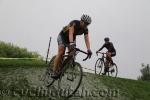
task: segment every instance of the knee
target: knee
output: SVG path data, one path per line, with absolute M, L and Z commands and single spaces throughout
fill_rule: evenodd
M 58 52 L 58 56 L 62 57 L 65 53 L 65 49 L 63 48 L 59 48 Z
M 107 56 L 106 59 L 109 60 L 111 59 L 111 56 Z

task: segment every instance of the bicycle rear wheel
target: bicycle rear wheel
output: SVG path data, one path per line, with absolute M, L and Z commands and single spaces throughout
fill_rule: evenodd
M 58 84 L 59 85 L 59 89 L 61 89 L 61 94 L 60 96 L 68 98 L 72 96 L 73 96 L 73 95 L 77 90 L 79 87 L 81 83 L 83 74 L 81 65 L 79 63 L 75 62 L 74 64 L 70 63 L 68 63 L 63 71 L 61 76 L 60 77 Z
M 95 64 L 95 74 L 96 74 L 100 75 L 102 72 L 104 64 L 101 58 L 98 58 Z
M 115 77 L 117 77 L 118 71 L 117 65 L 115 63 L 109 67 L 108 76 Z

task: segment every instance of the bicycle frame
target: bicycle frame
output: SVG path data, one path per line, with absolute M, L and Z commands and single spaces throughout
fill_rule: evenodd
M 74 67 L 75 63 L 75 59 L 78 53 L 80 52 L 87 55 L 87 56 L 84 60 L 83 58 L 83 61 L 87 60 L 89 56 L 88 55 L 89 54 L 83 51 L 78 48 L 75 48 L 75 50 L 70 52 L 67 52 L 68 55 L 64 55 L 63 58 L 67 57 L 65 58 L 67 59 L 62 59 L 64 60 L 60 68 L 60 71 L 58 79 L 59 77 L 60 79 L 60 75 L 64 73 L 64 70 L 68 68 L 70 66 L 66 66 L 68 62 L 72 63 Z M 70 55 L 70 53 L 72 53 L 73 51 L 73 55 Z M 57 81 L 57 78 L 56 79 Z
M 105 67 L 106 65 L 106 55 L 105 57 L 106 53 L 98 52 L 97 55 L 98 57 L 98 53 L 102 54 L 101 60 L 103 61 Z
M 73 93 L 68 94 L 67 98 L 71 97 L 77 90 L 78 89 L 80 85 L 82 80 L 83 74 L 82 68 L 80 64 L 79 64 L 78 68 L 76 65 L 78 65 L 76 61 L 75 63 L 75 59 L 78 53 L 81 52 L 85 54 L 87 54 L 87 57 L 84 59 L 82 60 L 84 61 L 88 58 L 88 53 L 85 52 L 77 48 L 76 47 L 74 52 L 73 50 L 73 55 L 70 55 L 70 52 L 68 52 L 68 55 L 64 55 L 64 57 L 68 57 L 63 61 L 63 63 L 61 67 L 59 77 L 56 79 L 59 79 L 58 84 L 58 86 L 60 86 L 59 88 L 61 88 L 61 83 L 62 85 L 64 80 L 65 79 L 69 80 L 66 82 L 71 82 L 71 83 L 75 81 L 76 81 L 76 76 L 74 76 L 74 71 L 75 73 L 77 72 L 73 69 L 79 68 L 79 74 L 80 72 L 79 78 L 77 83 L 73 84 L 73 86 L 75 86 L 72 92 Z M 67 71 L 67 72 L 66 74 L 66 70 L 70 69 L 71 67 L 71 71 Z M 67 89 L 66 86 L 65 89 Z M 71 78 L 70 76 L 71 74 Z
M 99 64 L 99 63 L 97 63 L 98 61 L 101 61 L 101 62 L 104 65 L 104 67 L 109 69 L 106 69 L 106 70 L 109 70 L 105 72 L 108 72 L 108 76 L 109 76 L 109 74 L 111 74 L 111 76 L 116 77 L 118 72 L 117 65 L 114 63 L 112 65 L 111 63 L 107 62 L 106 56 L 105 55 L 107 54 L 102 52 L 97 52 L 96 54 L 98 55 L 98 53 L 102 54 L 102 57 L 98 58 L 98 60 L 96 61 L 96 64 L 95 64 L 95 72 L 97 74 L 97 69 L 96 68 L 97 68 L 97 64 Z M 102 67 L 100 68 L 100 74 L 102 70 Z M 98 66 L 100 66 L 98 65 Z M 105 69 L 104 70 L 105 70 Z

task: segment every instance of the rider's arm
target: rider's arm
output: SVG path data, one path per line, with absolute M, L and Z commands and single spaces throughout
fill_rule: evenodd
M 69 29 L 69 42 L 71 43 L 75 42 L 73 40 L 74 28 L 74 24 L 70 26 Z
M 105 43 L 104 45 L 97 51 L 101 51 L 105 46 Z
M 90 49 L 90 43 L 89 36 L 90 35 L 86 34 L 84 36 L 86 46 L 89 51 Z

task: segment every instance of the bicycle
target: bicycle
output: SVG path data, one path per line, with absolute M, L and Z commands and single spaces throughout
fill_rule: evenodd
M 79 88 L 82 81 L 83 73 L 82 68 L 80 64 L 81 63 L 75 62 L 75 58 L 78 53 L 80 52 L 87 55 L 87 56 L 83 61 L 87 60 L 89 56 L 88 57 L 88 53 L 81 50 L 77 48 L 75 48 L 75 51 L 71 57 L 68 52 L 68 55 L 64 55 L 62 60 L 61 61 L 59 73 L 58 78 L 51 78 L 51 73 L 52 71 L 50 67 L 48 67 L 46 71 L 45 76 L 44 82 L 47 87 L 50 87 L 57 79 L 58 81 L 58 85 L 59 89 L 60 89 L 66 92 L 63 96 L 68 98 L 74 95 L 78 88 Z M 50 60 L 49 65 L 50 66 L 52 67 L 54 62 L 55 56 Z
M 114 77 L 117 77 L 118 71 L 117 65 L 115 63 L 111 64 L 112 63 L 107 64 L 106 61 L 106 53 L 102 52 L 98 52 L 97 55 L 98 57 L 98 53 L 102 54 L 102 57 L 98 58 L 95 64 L 95 74 L 102 75 L 102 72 L 104 72 L 105 68 L 108 68 L 106 72 L 106 75 Z

